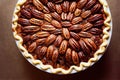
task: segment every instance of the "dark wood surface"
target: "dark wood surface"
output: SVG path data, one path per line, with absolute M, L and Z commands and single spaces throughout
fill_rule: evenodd
M 120 7 L 120 0 L 108 0 L 109 5 L 111 10 L 113 22 L 113 33 L 112 37 L 111 42 L 105 54 L 100 60 L 99 62 L 98 62 L 93 66 L 82 72 L 70 75 L 59 75 L 49 74 L 39 70 L 33 66 L 22 56 L 17 47 L 14 40 L 11 28 L 11 23 L 13 11 L 17 0 L 0 0 L 0 80 L 120 80 Z

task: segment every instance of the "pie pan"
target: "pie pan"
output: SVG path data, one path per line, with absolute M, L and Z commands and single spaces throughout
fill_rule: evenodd
M 87 61 L 89 62 L 82 62 L 81 61 L 80 66 L 72 66 L 67 70 L 60 68 L 54 68 L 50 65 L 45 65 L 39 60 L 34 59 L 32 55 L 29 53 L 28 52 L 22 45 L 23 41 L 23 39 L 18 35 L 16 30 L 18 23 L 17 24 L 18 18 L 17 13 L 19 12 L 21 8 L 20 7 L 27 1 L 25 0 L 18 0 L 18 1 L 15 8 L 12 21 L 12 28 L 14 37 L 17 45 L 21 53 L 26 59 L 29 62 L 34 66 L 39 69 L 49 73 L 62 74 L 70 74 L 79 72 L 84 70 L 91 66 L 96 62 L 102 57 L 110 42 L 111 37 L 112 33 L 112 22 L 110 10 L 106 0 L 99 0 L 99 1 L 103 6 L 104 11 L 107 16 L 106 20 L 104 21 L 104 25 L 106 26 L 103 31 L 104 36 L 102 38 L 103 42 L 100 46 L 99 48 L 94 54 L 93 58 L 91 58 Z

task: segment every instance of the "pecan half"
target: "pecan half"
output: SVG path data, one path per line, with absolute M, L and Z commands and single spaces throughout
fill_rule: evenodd
M 68 12 L 69 10 L 70 4 L 69 6 L 69 1 L 64 1 L 62 5 L 61 5 L 64 12 Z
M 52 34 L 58 35 L 62 33 L 62 29 L 54 29 L 56 30 L 49 32 Z
M 78 8 L 81 9 L 84 7 L 88 0 L 79 0 L 78 4 L 77 5 Z
M 89 10 L 85 11 L 81 14 L 82 19 L 83 18 L 86 18 L 90 16 L 91 15 L 91 11 Z
M 73 13 L 69 12 L 67 16 L 67 20 L 71 21 L 73 18 Z
M 80 32 L 79 35 L 81 37 L 89 38 L 92 37 L 92 34 L 87 32 Z
M 62 12 L 61 17 L 62 20 L 66 20 L 67 18 L 67 13 Z
M 32 15 L 36 18 L 44 19 L 44 13 L 42 13 L 42 12 L 37 10 L 33 8 L 31 11 Z
M 42 4 L 47 4 L 48 2 L 48 0 L 40 0 L 40 2 L 44 3 Z
M 29 33 L 30 32 L 36 32 L 40 30 L 40 27 L 38 26 L 26 26 L 22 28 L 23 32 Z
M 73 24 L 76 24 L 82 21 L 83 19 L 80 17 L 76 17 L 74 18 L 73 19 L 71 23 Z
M 102 26 L 104 24 L 104 20 L 100 20 L 96 22 L 95 22 L 94 26 L 99 27 L 97 26 Z
M 84 41 L 94 52 L 97 48 L 97 47 L 95 43 L 90 39 L 84 39 Z
M 60 23 L 61 22 L 56 21 L 58 20 L 53 20 L 52 19 L 51 24 L 57 28 L 62 28 L 62 27 Z
M 83 25 L 82 30 L 85 31 L 86 31 L 93 27 L 93 24 L 92 24 L 88 22 L 87 23 Z
M 55 39 L 54 45 L 58 47 L 58 45 L 59 47 L 63 39 L 61 35 L 59 35 L 58 37 L 57 35 L 56 41 Z
M 70 32 L 70 34 L 75 40 L 79 40 L 80 38 L 80 37 L 77 33 L 73 32 Z
M 68 48 L 65 55 L 65 58 L 67 62 L 71 63 L 72 59 L 72 52 L 70 48 Z
M 40 38 L 48 37 L 50 34 L 48 32 L 42 31 L 41 32 L 37 32 L 37 33 L 32 35 L 31 38 L 33 40 Z
M 65 40 L 63 40 L 60 46 L 59 51 L 60 54 L 65 54 L 66 50 L 67 50 L 68 42 Z
M 95 13 L 99 11 L 101 7 L 101 5 L 100 4 L 96 4 L 91 10 L 92 13 Z
M 36 25 L 40 26 L 43 25 L 43 21 L 35 18 L 31 18 L 30 21 L 30 23 Z
M 56 40 L 56 36 L 53 34 L 52 34 L 46 39 L 45 43 L 47 46 L 54 42 Z
M 73 25 L 68 21 L 63 21 L 65 22 L 61 22 L 62 26 L 65 27 L 69 27 Z
M 95 35 L 98 35 L 102 33 L 102 30 L 97 28 L 93 28 L 88 31 L 88 32 Z
M 52 60 L 54 63 L 57 61 L 59 54 L 58 49 L 56 49 L 53 51 Z
M 77 52 L 73 51 L 72 52 L 72 59 L 74 64 L 79 64 L 80 60 L 79 62 L 79 58 Z
M 83 51 L 86 55 L 89 55 L 91 51 L 90 50 L 88 46 L 86 44 L 81 38 L 79 42 L 79 43 Z
M 38 0 L 33 0 L 33 4 L 35 5 L 38 10 L 43 10 L 44 5 Z
M 52 17 L 59 21 L 61 21 L 61 18 L 59 14 L 55 12 L 51 13 Z
M 62 31 L 63 32 L 63 36 L 67 39 L 71 38 L 70 37 L 70 33 L 68 29 L 67 28 L 63 28 Z
M 75 39 L 71 38 L 69 40 L 70 47 L 71 46 L 74 50 L 79 51 L 80 49 L 80 45 L 79 44 Z
M 54 45 L 53 47 L 52 45 L 48 47 L 46 57 L 48 59 L 52 59 L 53 52 L 54 50 Z
M 32 35 L 27 35 L 23 37 L 23 43 L 25 43 L 29 41 L 31 36 Z
M 41 45 L 45 43 L 46 39 L 47 38 L 40 38 L 42 39 L 37 39 L 36 41 L 37 45 Z
M 76 2 L 72 2 L 70 6 L 70 7 L 69 11 L 72 12 L 74 12 L 76 8 L 77 4 Z
M 103 16 L 102 14 L 96 14 L 94 15 L 93 15 L 90 17 L 88 19 L 89 22 L 93 22 L 98 20 L 104 17 Z
M 79 53 L 78 51 L 78 56 L 81 61 L 86 61 L 86 57 L 82 51 L 80 51 Z
M 28 11 L 24 9 L 22 9 L 21 12 L 21 14 L 25 17 L 29 19 L 31 18 L 31 13 Z
M 53 21 L 52 20 L 52 16 L 49 14 L 44 14 L 44 19 L 49 22 Z
M 30 26 L 31 24 L 28 19 L 20 18 L 18 19 L 18 23 L 24 26 Z
M 54 31 L 56 28 L 54 26 L 50 25 L 42 25 L 41 28 L 42 30 L 49 31 Z
M 45 6 L 44 5 L 43 12 L 47 14 L 50 13 L 49 9 Z
M 70 31 L 80 31 L 82 29 L 82 25 L 78 24 L 74 25 L 73 25 L 70 27 L 69 28 Z
M 33 52 L 36 48 L 37 47 L 36 42 L 33 42 L 28 48 L 28 52 Z
M 86 4 L 85 9 L 90 9 L 96 2 L 96 0 L 88 0 L 90 1 Z
M 55 5 L 57 13 L 61 14 L 62 12 L 62 8 L 60 4 L 56 4 L 56 7 Z
M 48 2 L 47 5 L 50 11 L 53 12 L 55 11 L 55 4 L 51 2 Z
M 40 60 L 43 59 L 47 52 L 47 47 L 43 46 L 44 47 L 38 48 L 38 52 L 37 53 L 38 57 Z
M 81 14 L 82 10 L 78 9 L 76 9 L 74 13 L 75 16 L 79 16 Z

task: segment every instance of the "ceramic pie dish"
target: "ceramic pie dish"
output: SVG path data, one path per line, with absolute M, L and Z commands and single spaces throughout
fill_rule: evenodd
M 16 41 L 18 47 L 23 56 L 33 65 L 39 69 L 50 73 L 61 74 L 69 74 L 78 72 L 84 70 L 92 65 L 99 60 L 104 53 L 107 48 L 108 44 L 109 46 L 110 39 L 112 32 L 112 24 L 110 11 L 106 0 L 18 0 L 18 1 L 15 8 L 13 16 L 12 25 L 13 34 Z

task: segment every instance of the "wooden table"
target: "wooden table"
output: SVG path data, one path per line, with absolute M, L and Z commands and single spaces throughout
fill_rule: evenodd
M 59 75 L 49 74 L 39 70 L 33 66 L 22 56 L 17 47 L 14 40 L 11 28 L 11 23 L 13 11 L 17 0 L 0 0 L 0 38 L 0 80 L 120 80 L 120 0 L 108 0 L 109 5 L 111 10 L 113 21 L 113 32 L 112 39 L 110 45 L 107 50 L 105 54 L 100 60 L 99 62 L 98 62 L 93 66 L 82 72 L 76 73 L 78 74 L 66 75 Z

